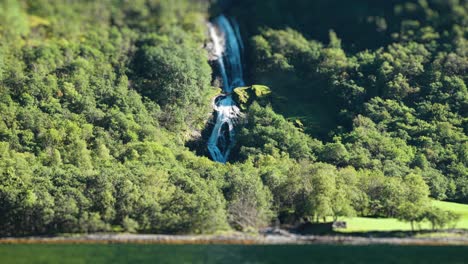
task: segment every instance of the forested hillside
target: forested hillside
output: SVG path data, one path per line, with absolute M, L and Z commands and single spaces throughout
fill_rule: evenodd
M 239 0 L 232 11 L 244 24 L 245 32 L 249 33 L 249 65 L 251 81 L 261 83 L 270 87 L 276 96 L 272 101 L 273 109 L 293 122 L 299 120 L 307 134 L 324 141 L 325 145 L 317 151 L 311 148 L 284 146 L 285 139 L 277 139 L 278 149 L 288 152 L 291 157 L 302 158 L 313 155 L 317 160 L 341 167 L 351 166 L 357 169 L 377 170 L 390 177 L 403 177 L 412 171 L 417 171 L 429 185 L 433 197 L 440 199 L 466 200 L 468 193 L 468 93 L 466 85 L 468 65 L 468 48 L 466 39 L 468 24 L 467 1 L 424 0 L 416 1 L 381 1 L 359 0 L 351 1 L 329 0 L 304 1 L 300 0 L 252 1 Z M 239 144 L 248 157 L 252 146 L 257 152 L 272 153 L 263 141 L 256 140 L 259 122 L 250 122 L 244 136 L 246 141 Z M 268 134 L 268 141 L 275 137 Z
M 456 217 L 431 206 L 430 198 L 468 202 L 468 126 L 467 53 L 468 3 L 464 0 L 374 1 L 303 0 L 225 1 L 221 4 L 206 0 L 0 0 L 0 235 L 114 231 L 165 233 L 210 233 L 231 229 L 250 231 L 278 220 L 291 224 L 307 218 L 316 222 L 325 217 L 355 216 L 395 217 L 408 221 L 450 221 Z M 218 164 L 201 154 L 207 153 L 205 132 L 212 124 L 212 99 L 219 92 L 208 59 L 207 21 L 222 10 L 239 20 L 245 43 L 245 61 L 249 83 L 269 85 L 272 94 L 260 100 L 250 100 L 244 107 L 245 117 L 237 128 L 237 142 L 230 164 Z

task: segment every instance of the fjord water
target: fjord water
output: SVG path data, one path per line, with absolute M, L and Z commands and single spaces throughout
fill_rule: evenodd
M 229 157 L 230 152 L 234 144 L 235 134 L 234 127 L 236 122 L 241 115 L 240 111 L 232 97 L 231 94 L 236 87 L 244 86 L 243 72 L 241 56 L 243 46 L 238 25 L 235 21 L 229 21 L 223 14 L 215 19 L 209 26 L 210 34 L 213 44 L 213 52 L 216 58 L 223 86 L 223 94 L 217 97 L 212 105 L 216 114 L 216 121 L 211 135 L 208 141 L 208 149 L 212 158 L 217 162 L 226 163 Z
M 336 245 L 189 245 L 152 245 L 118 244 L 109 245 L 97 244 L 60 245 L 30 244 L 19 244 L 15 245 L 0 245 L 0 263 L 15 263 L 19 264 L 44 263 L 50 264 L 69 263 L 121 264 L 125 263 L 192 264 L 205 264 L 216 263 L 229 264 L 256 263 L 260 264 L 305 263 L 379 263 L 383 264 L 390 263 L 405 263 L 412 264 L 423 263 L 427 264 L 434 263 L 442 263 L 446 264 L 455 263 L 465 263 L 468 258 L 468 251 L 466 247 L 460 246 L 405 246 L 383 245 L 356 246 Z

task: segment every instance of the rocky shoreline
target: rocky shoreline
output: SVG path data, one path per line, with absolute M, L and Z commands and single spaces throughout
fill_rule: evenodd
M 468 246 L 468 236 L 455 237 L 405 238 L 381 238 L 335 235 L 325 236 L 285 234 L 270 234 L 254 235 L 244 234 L 222 235 L 165 235 L 143 234 L 82 234 L 84 235 L 62 236 L 16 237 L 8 237 L 0 238 L 0 244 L 122 244 L 126 243 L 135 244 L 157 244 L 180 245 L 200 244 L 201 245 L 211 244 L 232 245 L 266 245 L 323 244 L 350 245 L 365 245 L 384 244 L 393 245 L 450 246 Z

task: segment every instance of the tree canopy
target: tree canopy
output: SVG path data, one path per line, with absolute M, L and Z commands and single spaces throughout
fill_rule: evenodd
M 436 228 L 457 216 L 430 207 L 430 198 L 468 202 L 468 147 L 467 30 L 468 8 L 465 0 L 374 1 L 302 0 L 231 1 L 185 0 L 88 1 L 32 0 L 3 0 L 0 6 L 0 235 L 21 235 L 74 232 L 118 231 L 164 233 L 210 233 L 231 229 L 250 231 L 277 221 L 288 224 L 349 216 L 395 217 L 412 223 L 426 219 Z M 219 92 L 206 47 L 210 41 L 206 23 L 217 12 L 216 5 L 227 7 L 225 13 L 238 19 L 244 40 L 247 83 L 256 85 L 237 89 L 234 96 L 245 114 L 236 127 L 236 143 L 229 165 L 217 164 L 199 153 L 206 153 L 207 132 L 212 126 L 212 100 Z

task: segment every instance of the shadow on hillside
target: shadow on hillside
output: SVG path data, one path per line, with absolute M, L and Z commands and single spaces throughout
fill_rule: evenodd
M 214 113 L 212 117 L 209 120 L 204 128 L 200 131 L 200 135 L 186 142 L 185 146 L 190 150 L 194 152 L 199 156 L 203 156 L 207 157 L 211 159 L 207 146 L 208 140 L 211 134 L 214 127 L 215 117 L 216 119 L 216 114 Z

